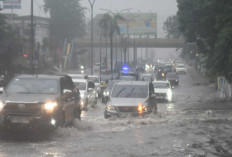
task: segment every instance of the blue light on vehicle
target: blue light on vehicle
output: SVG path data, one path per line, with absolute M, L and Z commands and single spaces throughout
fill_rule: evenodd
M 124 65 L 123 67 L 123 71 L 128 71 L 129 69 L 127 65 Z

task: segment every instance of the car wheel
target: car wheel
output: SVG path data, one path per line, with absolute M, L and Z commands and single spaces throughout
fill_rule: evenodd
M 105 113 L 107 112 L 104 112 L 104 118 L 107 119 L 111 117 Z
M 106 101 L 104 97 L 102 97 L 102 103 L 106 103 Z
M 81 119 L 81 111 L 80 107 L 76 109 L 75 112 L 75 118 L 79 119 L 80 121 Z

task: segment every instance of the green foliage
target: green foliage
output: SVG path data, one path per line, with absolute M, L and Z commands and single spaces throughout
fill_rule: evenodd
M 177 15 L 179 22 L 179 26 L 180 30 L 184 35 L 187 41 L 192 42 L 196 42 L 199 48 L 200 53 L 206 54 L 207 58 L 207 67 L 210 71 L 216 75 L 221 74 L 227 76 L 227 78 L 231 79 L 232 71 L 232 44 L 231 46 L 232 40 L 232 21 L 231 23 L 232 15 L 232 4 L 231 0 L 177 0 L 179 10 Z
M 118 21 L 121 20 L 125 20 L 121 15 L 117 14 L 109 15 L 111 14 L 107 13 L 103 15 L 102 19 L 101 19 L 99 24 L 100 26 L 103 30 L 103 35 L 106 37 L 107 36 L 111 37 L 114 33 L 119 34 L 120 34 L 120 30 L 118 25 Z
M 85 32 L 85 24 L 84 20 L 85 16 L 84 13 L 84 9 L 80 4 L 80 0 L 44 0 L 45 3 L 44 8 L 45 11 L 50 13 L 51 19 L 51 32 L 52 40 L 57 42 L 62 45 L 62 41 L 63 42 L 65 38 L 70 39 L 70 40 L 74 38 L 83 36 Z
M 164 23 L 163 29 L 166 31 L 168 39 L 169 38 L 179 38 L 181 36 L 181 32 L 179 30 L 179 22 L 177 18 L 177 16 L 171 16 L 167 18 L 167 19 Z

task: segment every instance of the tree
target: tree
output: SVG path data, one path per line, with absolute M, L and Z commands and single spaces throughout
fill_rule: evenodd
M 51 18 L 50 31 L 53 43 L 55 47 L 55 48 L 60 47 L 62 46 L 65 39 L 71 40 L 77 37 L 80 37 L 84 35 L 85 31 L 85 26 L 84 17 L 85 17 L 84 13 L 84 9 L 80 4 L 80 0 L 44 0 L 45 3 L 44 8 L 45 11 L 50 13 Z
M 167 19 L 164 23 L 163 29 L 166 31 L 168 39 L 169 38 L 179 38 L 181 35 L 181 33 L 179 29 L 179 22 L 176 15 L 175 16 L 171 16 L 167 18 Z
M 200 52 L 200 53 L 204 53 L 207 58 L 207 66 L 211 73 L 215 75 L 222 74 L 226 76 L 230 79 L 232 72 L 232 48 L 231 44 L 232 26 L 231 22 L 232 14 L 232 4 L 230 0 L 224 0 L 220 1 L 216 0 L 178 0 L 178 6 L 179 10 L 177 15 L 178 17 L 180 31 L 183 33 L 187 41 L 192 42 L 197 42 Z
M 110 37 L 111 49 L 111 56 L 110 54 L 111 60 L 110 58 L 111 64 L 111 73 L 113 70 L 113 36 L 115 33 L 119 35 L 120 34 L 120 30 L 118 25 L 118 21 L 121 20 L 125 20 L 121 15 L 117 14 L 115 14 L 111 12 L 111 14 L 107 13 L 103 15 L 103 17 L 100 22 L 100 27 L 101 25 L 103 29 L 106 28 L 105 32 L 104 30 L 104 35 L 108 36 Z

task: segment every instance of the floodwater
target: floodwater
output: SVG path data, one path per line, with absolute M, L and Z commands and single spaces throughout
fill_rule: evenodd
M 7 135 L 11 137 L 5 137 L 0 140 L 0 157 L 74 157 L 78 156 L 87 157 L 148 157 L 152 156 L 175 157 L 212 157 L 221 156 L 228 157 L 232 156 L 232 105 L 228 102 L 222 102 L 217 99 L 215 89 L 212 84 L 205 84 L 199 81 L 199 87 L 192 83 L 197 81 L 197 74 L 193 75 L 193 70 L 184 75 L 180 75 L 180 86 L 174 89 L 173 88 L 174 100 L 172 103 L 160 102 L 158 105 L 158 114 L 145 117 L 132 117 L 104 119 L 103 114 L 105 105 L 99 102 L 96 108 L 91 108 L 86 112 L 82 114 L 82 122 L 76 120 L 74 126 L 70 128 L 60 128 L 45 137 L 41 137 L 41 134 L 32 135 L 39 137 L 30 139 L 28 134 L 24 135 L 20 138 L 11 138 L 21 136 L 20 134 Z

